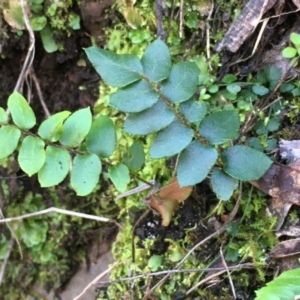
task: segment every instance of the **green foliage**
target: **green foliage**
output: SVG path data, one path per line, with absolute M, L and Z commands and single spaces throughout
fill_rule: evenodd
M 291 59 L 291 58 L 295 58 L 300 56 L 300 34 L 296 33 L 292 33 L 290 36 L 290 41 L 293 43 L 294 47 L 287 47 L 283 49 L 282 53 L 283 57 Z
M 19 150 L 18 162 L 22 170 L 30 176 L 37 173 L 42 167 L 44 165 L 46 157 L 46 153 L 44 149 L 45 145 L 44 141 L 38 138 L 30 136 L 26 136 L 28 137 L 25 137 Z
M 53 115 L 44 121 L 43 121 L 38 130 L 38 133 L 41 138 L 48 141 L 52 142 L 56 142 L 60 139 L 63 129 L 62 125 L 65 120 L 71 113 L 72 112 L 67 111 L 63 111 Z
M 91 61 L 96 70 L 101 76 L 104 81 L 109 85 L 116 87 L 121 87 L 126 86 L 132 83 L 137 81 L 142 78 L 142 72 L 143 68 L 141 63 L 138 57 L 134 55 L 130 54 L 117 55 L 117 54 L 99 48 L 95 46 L 85 49 L 89 60 Z
M 36 121 L 36 119 L 33 111 L 23 96 L 17 92 L 14 92 L 14 93 L 10 95 L 7 104 L 12 116 L 13 122 L 21 129 L 30 129 L 35 125 Z
M 171 67 L 170 54 L 166 45 L 159 38 L 148 46 L 141 60 L 136 56 L 127 54 L 118 54 L 92 46 L 86 50 L 87 55 L 99 74 L 108 85 L 120 88 L 110 96 L 110 105 L 128 114 L 124 124 L 124 130 L 130 134 L 139 135 L 155 134 L 149 150 L 150 157 L 155 158 L 171 157 L 176 154 L 180 154 L 178 162 L 177 177 L 181 186 L 193 185 L 200 182 L 206 178 L 215 164 L 219 166 L 218 155 L 227 142 L 239 136 L 240 118 L 237 110 L 232 107 L 216 111 L 208 110 L 205 103 L 192 99 L 199 87 L 199 76 L 200 70 L 195 62 L 180 62 Z M 235 146 L 225 151 L 221 156 L 225 164 L 224 171 L 228 174 L 223 176 L 232 176 L 231 181 L 235 183 L 234 179 L 243 180 L 254 180 L 262 176 L 272 163 L 264 154 L 246 146 L 239 148 Z M 262 82 L 270 84 L 270 90 L 278 81 L 278 74 L 269 68 L 262 71 L 258 74 Z M 214 186 L 217 194 L 228 199 L 237 185 L 233 183 L 227 192 L 223 191 L 223 181 L 214 180 Z M 226 86 L 228 92 L 236 96 L 241 90 L 240 84 L 235 83 L 236 76 L 228 76 L 225 81 L 230 84 Z M 165 62 L 155 62 L 158 50 L 161 49 Z M 220 144 L 220 148 L 212 147 Z M 194 127 L 188 122 L 195 123 Z M 242 154 L 245 149 L 246 155 Z M 260 158 L 263 163 L 258 162 Z
M 4 158 L 12 154 L 16 149 L 18 145 L 19 140 L 21 136 L 21 131 L 18 129 L 9 125 L 3 125 L 0 129 L 0 159 Z
M 113 152 L 116 146 L 116 137 L 114 124 L 112 120 L 106 116 L 100 115 L 92 122 L 91 128 L 86 137 L 86 143 L 87 149 L 89 153 L 94 153 L 102 158 L 109 157 Z
M 261 289 L 256 291 L 256 296 L 255 300 L 262 300 L 266 299 L 275 300 L 285 300 L 296 299 L 295 297 L 300 294 L 300 288 L 299 284 L 300 276 L 300 268 L 284 272 L 278 277 L 272 281 L 268 283 L 266 287 L 261 288 Z
M 73 113 L 66 111 L 58 113 L 43 122 L 38 129 L 39 137 L 29 131 L 36 123 L 34 113 L 22 95 L 13 92 L 8 101 L 8 106 L 11 112 L 13 124 L 9 126 L 4 108 L 0 113 L 4 124 L 0 129 L 0 133 L 5 141 L 9 140 L 0 151 L 0 159 L 11 155 L 20 145 L 18 159 L 21 169 L 30 176 L 37 173 L 41 187 L 50 187 L 60 184 L 70 172 L 71 185 L 78 196 L 85 196 L 91 193 L 98 184 L 105 158 L 110 158 L 117 146 L 117 159 L 108 164 L 108 177 L 119 191 L 124 193 L 130 180 L 130 171 L 135 172 L 145 164 L 145 150 L 153 159 L 169 157 L 179 154 L 178 159 L 177 178 L 181 186 L 195 185 L 210 176 L 213 189 L 218 197 L 223 200 L 228 200 L 238 185 L 236 180 L 250 181 L 260 178 L 271 165 L 271 160 L 261 152 L 243 145 L 229 146 L 229 142 L 238 137 L 240 124 L 240 115 L 233 105 L 222 107 L 213 107 L 211 103 L 204 102 L 205 97 L 201 90 L 199 100 L 194 98 L 200 87 L 200 71 L 197 62 L 181 62 L 171 65 L 171 54 L 165 43 L 159 39 L 148 46 L 141 58 L 132 54 L 118 54 L 92 46 L 86 50 L 88 57 L 106 83 L 117 88 L 110 96 L 110 106 L 128 114 L 125 120 L 124 129 L 127 133 L 135 135 L 146 135 L 153 134 L 146 147 L 133 138 L 133 144 L 125 150 L 117 142 L 115 126 L 112 120 L 106 115 L 99 115 L 93 120 L 90 108 L 81 109 Z M 258 74 L 262 82 L 269 84 L 269 89 L 278 81 L 278 74 L 269 69 L 265 69 Z M 225 90 L 236 97 L 241 91 L 241 86 L 236 82 L 236 76 L 228 76 L 224 79 L 226 83 Z M 268 124 L 268 130 L 273 131 L 277 129 L 278 122 L 273 117 Z M 220 89 L 213 85 L 210 90 L 214 93 L 218 93 Z M 162 59 L 157 62 L 156 57 L 161 50 Z M 26 137 L 21 136 L 21 129 Z
M 38 179 L 42 187 L 49 187 L 57 185 L 63 181 L 66 177 L 69 171 L 70 163 L 70 155 L 68 151 L 64 149 L 49 145 L 46 148 L 46 156 L 45 161 L 42 167 L 38 173 Z
M 123 192 L 126 191 L 128 183 L 130 182 L 130 177 L 128 167 L 123 164 L 119 164 L 115 166 L 110 166 L 108 170 L 109 177 L 112 181 L 119 192 Z
M 213 191 L 214 191 L 219 199 L 224 200 L 229 200 L 232 195 L 233 191 L 237 188 L 238 184 L 237 180 L 236 180 L 229 176 L 219 169 L 215 169 L 212 171 L 211 178 L 211 182 Z
M 152 272 L 156 272 L 162 264 L 162 256 L 160 255 L 152 255 L 149 260 L 148 263 L 148 265 Z
M 42 187 L 49 187 L 57 185 L 63 181 L 70 171 L 71 185 L 78 195 L 85 196 L 91 193 L 98 183 L 102 168 L 101 158 L 110 156 L 113 152 L 116 146 L 116 137 L 114 125 L 111 119 L 105 116 L 99 115 L 93 122 L 90 108 L 80 109 L 72 114 L 66 111 L 55 114 L 43 122 L 38 129 L 39 137 L 29 131 L 36 123 L 35 115 L 23 96 L 15 92 L 8 98 L 8 104 L 14 125 L 3 124 L 0 129 L 0 159 L 5 158 L 12 154 L 20 144 L 18 159 L 19 164 L 22 170 L 31 177 L 34 174 L 38 173 L 38 179 Z M 7 116 L 3 108 L 1 109 L 3 121 L 8 121 Z M 73 160 L 70 152 L 75 153 Z M 25 135 L 21 137 L 21 129 Z
M 84 109 L 79 110 L 71 115 L 67 119 L 63 124 L 62 133 L 58 141 L 64 146 L 70 148 L 74 148 L 79 146 L 85 138 L 90 130 L 92 122 L 92 117 L 91 112 L 89 107 Z
M 145 156 L 143 147 L 140 143 L 136 142 L 135 142 L 128 148 L 128 152 L 123 156 L 122 162 L 131 170 L 136 170 L 140 169 L 143 165 L 145 161 Z
M 179 153 L 189 145 L 193 138 L 193 130 L 190 128 L 182 124 L 179 120 L 175 119 L 172 123 L 165 128 L 160 131 L 155 137 L 151 146 L 150 151 L 150 156 L 153 158 L 171 157 L 172 156 Z
M 180 155 L 178 163 L 178 180 L 180 185 L 184 186 L 193 185 L 205 179 L 209 173 L 212 167 L 217 161 L 218 154 L 216 149 L 210 146 L 206 146 L 200 142 L 194 140 Z
M 63 33 L 68 35 L 75 30 L 80 29 L 80 18 L 71 7 L 76 3 L 72 0 L 64 1 L 57 1 L 31 0 L 27 2 L 29 6 L 28 8 L 30 20 L 30 24 L 33 30 L 40 32 L 43 45 L 46 52 L 51 53 L 57 51 L 61 46 L 57 41 L 57 37 L 62 35 Z M 0 4 L 1 11 L 5 9 L 5 18 L 9 25 L 15 29 L 24 30 L 25 28 L 25 24 L 22 11 L 21 3 L 17 1 L 2 1 Z
M 200 126 L 200 135 L 207 139 L 210 143 L 216 145 L 221 144 L 229 140 L 231 140 L 237 137 L 239 132 L 240 121 L 238 113 L 236 110 L 230 110 L 224 111 L 215 112 L 211 114 L 204 118 Z
M 102 167 L 101 162 L 99 158 L 96 154 L 87 154 L 83 155 L 77 154 L 73 161 L 73 166 L 71 172 L 71 185 L 76 192 L 78 196 L 85 196 L 91 193 L 95 187 L 99 180 L 99 175 L 100 177 Z
M 225 151 L 222 156 L 222 159 L 225 165 L 224 171 L 231 176 L 236 179 L 245 181 L 256 180 L 260 178 L 272 164 L 271 160 L 261 152 L 246 146 L 241 145 L 237 145 L 230 148 Z M 258 163 L 249 164 L 249 161 L 256 162 Z

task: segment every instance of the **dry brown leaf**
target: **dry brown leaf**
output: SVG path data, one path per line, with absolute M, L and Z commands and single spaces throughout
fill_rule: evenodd
M 171 220 L 173 214 L 179 203 L 187 199 L 190 195 L 192 191 L 193 187 L 191 186 L 184 187 L 180 187 L 176 178 L 172 178 L 169 183 L 164 187 L 159 190 L 155 195 L 151 195 L 144 200 L 147 205 L 156 211 L 161 215 L 162 219 L 162 226 L 168 226 Z
M 296 239 L 293 239 L 281 242 L 278 244 L 270 251 L 269 256 L 273 258 L 282 258 L 290 256 L 299 255 L 300 253 L 300 238 Z
M 21 3 L 19 0 L 9 0 L 8 3 L 8 8 L 3 9 L 3 15 L 5 20 L 9 25 L 15 29 L 22 30 L 26 28 L 25 26 L 25 22 L 23 16 L 22 8 Z M 28 15 L 30 12 L 30 10 L 28 5 L 26 5 L 26 10 Z

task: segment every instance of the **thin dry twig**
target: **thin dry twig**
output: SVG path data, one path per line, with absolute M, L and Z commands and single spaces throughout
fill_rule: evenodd
M 234 208 L 230 214 L 228 219 L 226 223 L 225 223 L 216 231 L 215 232 L 204 239 L 197 244 L 190 250 L 188 252 L 183 258 L 175 267 L 174 269 L 177 269 L 183 265 L 183 264 L 196 249 L 201 246 L 214 237 L 218 235 L 219 235 L 225 231 L 227 226 L 234 218 L 238 211 L 242 195 L 242 184 L 240 181 L 240 184 L 239 195 Z M 153 291 L 161 285 L 170 277 L 172 273 L 169 273 L 161 279 L 157 284 L 152 287 L 149 291 L 142 299 L 142 300 L 146 300 L 152 293 Z
M 50 207 L 50 208 L 43 210 L 31 213 L 25 214 L 20 216 L 2 219 L 0 219 L 0 223 L 16 221 L 22 220 L 28 218 L 45 214 L 51 213 L 53 212 L 62 214 L 69 215 L 82 218 L 89 219 L 102 222 L 111 222 L 115 224 L 120 228 L 122 228 L 122 226 L 117 222 L 115 220 L 103 217 L 92 215 L 76 212 L 58 208 L 54 207 Z
M 35 85 L 40 102 L 43 109 L 47 118 L 49 118 L 51 115 L 45 102 L 44 99 L 39 83 L 38 79 L 33 69 L 31 69 L 30 74 L 31 78 L 32 78 Z
M 25 0 L 21 0 L 21 6 L 26 28 L 28 30 L 29 36 L 29 42 L 30 42 L 25 60 L 21 71 L 17 82 L 15 86 L 14 91 L 20 91 L 25 77 L 29 69 L 31 68 L 33 61 L 35 53 L 35 37 L 32 28 L 30 24 L 29 18 L 26 11 L 26 5 Z
M 1 286 L 4 276 L 6 267 L 13 247 L 14 242 L 14 238 L 11 238 L 8 249 L 5 256 L 1 266 L 0 273 L 0 286 Z
M 116 266 L 120 263 L 115 262 L 117 263 L 115 263 L 107 269 L 104 271 L 89 283 L 80 294 L 73 299 L 73 300 L 77 300 L 81 298 L 81 296 L 83 296 L 87 290 L 95 284 L 95 282 L 96 282 L 108 273 Z
M 94 284 L 110 284 L 118 282 L 127 281 L 131 281 L 146 277 L 153 276 L 158 276 L 167 274 L 172 273 L 193 273 L 207 271 L 205 272 L 214 271 L 225 271 L 224 267 L 219 267 L 217 268 L 207 268 L 187 269 L 178 269 L 168 270 L 150 273 L 145 273 L 140 275 L 136 275 L 129 277 L 121 278 L 114 280 L 105 281 L 101 281 Z M 253 263 L 246 263 L 244 264 L 240 264 L 233 266 L 229 266 L 228 268 L 229 270 L 246 269 L 250 269 L 254 268 L 254 267 Z
M 229 280 L 230 284 L 234 299 L 236 299 L 236 295 L 235 290 L 232 279 L 231 275 L 226 262 L 223 254 L 222 247 L 220 249 L 220 254 L 222 262 L 226 270 Z
M 183 27 L 184 15 L 183 11 L 184 13 L 184 0 L 180 0 L 180 10 L 179 8 L 180 16 L 179 14 L 180 19 L 179 32 L 179 37 L 182 38 L 183 38 Z
M 208 63 L 210 70 L 214 70 L 213 69 L 210 62 L 211 55 L 210 54 L 210 26 L 209 22 L 211 17 L 213 13 L 214 7 L 214 3 L 212 0 L 211 7 L 211 8 L 208 16 L 206 20 L 206 48 Z
M 120 199 L 131 195 L 139 193 L 150 188 L 152 188 L 157 185 L 156 181 L 154 180 L 150 180 L 149 183 L 143 184 L 135 188 L 125 192 L 117 196 L 116 199 Z
M 200 281 L 200 282 L 187 291 L 186 294 L 187 295 L 189 294 L 197 288 L 205 283 L 209 282 L 210 281 L 214 278 L 219 276 L 220 275 L 224 273 L 226 273 L 226 269 L 225 269 L 221 271 L 220 271 L 209 276 Z

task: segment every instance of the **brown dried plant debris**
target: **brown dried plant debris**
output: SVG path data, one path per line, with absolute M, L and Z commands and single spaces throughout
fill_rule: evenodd
M 261 21 L 263 14 L 274 6 L 277 0 L 250 0 L 236 19 L 232 24 L 225 36 L 217 46 L 215 51 L 219 52 L 225 48 L 232 52 L 236 52 L 244 42 L 251 34 L 255 29 L 259 22 Z
M 300 141 L 286 141 L 282 140 L 280 143 L 280 151 L 281 157 L 288 160 L 289 164 L 285 165 L 277 163 L 273 163 L 263 177 L 256 181 L 251 181 L 251 184 L 272 197 L 270 206 L 269 208 L 271 215 L 278 217 L 277 230 L 281 227 L 290 208 L 294 204 L 300 207 L 300 159 L 298 155 L 300 155 Z

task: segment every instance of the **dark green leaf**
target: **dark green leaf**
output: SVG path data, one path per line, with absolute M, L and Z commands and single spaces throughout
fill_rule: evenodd
M 230 93 L 227 89 L 226 90 L 222 90 L 221 93 L 222 96 L 226 98 L 224 99 L 230 100 L 232 101 L 237 99 L 237 94 Z
M 275 149 L 276 147 L 277 149 L 278 143 L 276 139 L 269 139 L 268 138 L 267 143 L 266 151 L 271 151 Z
M 128 167 L 123 164 L 117 164 L 119 165 L 109 167 L 108 171 L 109 175 L 109 177 L 118 191 L 121 192 L 125 192 L 127 188 L 127 186 L 130 181 L 130 177 Z
M 147 78 L 152 82 L 157 82 L 167 78 L 169 76 L 171 68 L 171 58 L 169 50 L 167 46 L 164 42 L 158 39 L 152 43 L 148 46 L 143 56 L 141 61 L 144 69 L 144 73 Z
M 285 83 L 281 85 L 280 88 L 280 92 L 283 93 L 287 93 L 292 91 L 295 87 L 295 85 L 290 83 Z
M 218 198 L 218 199 L 225 200 L 229 200 L 232 195 L 234 190 L 238 187 L 238 181 L 229 176 L 219 169 L 214 169 L 211 175 L 211 183 L 213 191 L 215 192 Z
M 91 193 L 97 184 L 98 183 L 102 168 L 101 162 L 99 158 L 96 154 L 87 154 L 83 155 L 77 154 L 73 161 L 73 166 L 71 172 L 71 185 L 74 190 L 78 196 L 85 196 Z
M 199 70 L 196 64 L 192 62 L 180 62 L 172 68 L 169 78 L 162 84 L 161 89 L 162 93 L 173 103 L 181 102 L 185 101 L 189 99 L 194 95 L 196 91 L 198 86 L 198 82 Z
M 244 181 L 257 180 L 264 175 L 264 174 L 268 169 L 271 166 L 272 162 L 266 155 L 261 152 L 246 146 L 241 145 L 237 145 L 230 148 L 225 151 L 222 155 L 222 159 L 225 166 L 224 171 L 231 176 L 236 179 Z
M 268 123 L 267 128 L 268 131 L 273 132 L 278 130 L 280 126 L 280 120 L 279 116 L 274 116 L 276 117 L 271 118 Z
M 269 89 L 261 85 L 254 85 L 252 88 L 252 90 L 256 95 L 263 96 L 269 93 Z
M 112 154 L 115 149 L 116 145 L 116 136 L 114 124 L 112 120 L 106 116 L 100 114 L 93 122 L 90 130 L 86 138 L 87 150 L 91 153 L 96 154 L 101 157 L 108 157 Z
M 53 32 L 50 26 L 51 25 L 46 25 L 40 32 L 41 37 L 43 45 L 44 48 L 46 52 L 51 53 L 52 53 L 58 50 L 58 46 L 54 39 L 53 34 Z
M 45 158 L 46 156 L 44 148 L 45 144 L 44 141 L 39 138 L 34 137 L 30 136 L 26 136 L 28 137 L 25 137 L 22 143 L 19 151 L 18 160 L 21 169 L 31 177 L 34 173 L 35 174 L 41 169 L 45 162 Z
M 67 175 L 69 171 L 70 165 L 70 155 L 68 151 L 64 149 L 51 146 L 47 146 L 46 151 L 46 157 L 45 162 L 42 168 L 38 173 L 38 179 L 42 187 L 49 187 L 57 185 L 63 181 Z
M 68 111 L 63 111 L 53 115 L 44 121 L 43 121 L 38 130 L 38 134 L 42 139 L 47 140 L 51 142 L 55 142 L 58 141 L 61 136 L 63 128 L 62 125 L 65 120 L 71 113 Z
M 169 157 L 174 155 L 182 151 L 192 140 L 194 134 L 192 129 L 183 125 L 177 118 L 171 124 L 158 133 L 153 142 L 150 149 L 150 155 L 152 158 L 156 158 Z
M 144 163 L 145 159 L 145 156 L 143 147 L 140 143 L 136 142 L 134 142 L 128 149 L 127 153 L 124 156 L 122 160 L 125 165 L 127 165 L 128 168 L 132 170 L 136 170 L 142 167 Z
M 257 134 L 260 135 L 266 134 L 268 132 L 267 127 L 264 123 L 264 122 L 265 121 L 261 120 L 259 121 L 258 121 L 254 128 Z
M 231 74 L 229 74 L 225 75 L 222 79 L 222 82 L 228 84 L 232 83 L 236 81 L 237 81 L 237 77 L 235 75 Z
M 65 122 L 63 125 L 63 129 L 62 134 L 59 140 L 60 143 L 65 146 L 71 148 L 78 147 L 82 142 L 88 133 L 91 127 L 92 119 L 91 111 L 89 107 L 81 109 L 72 114 Z
M 258 72 L 257 77 L 261 84 L 263 84 L 267 82 L 269 83 L 269 88 L 272 92 L 277 85 L 281 79 L 282 75 L 282 72 L 280 68 L 273 66 L 268 66 L 264 67 Z
M 227 85 L 226 90 L 227 88 L 227 91 L 233 94 L 236 94 L 240 92 L 241 91 L 241 87 L 237 84 L 236 83 L 232 83 L 232 84 Z
M 93 46 L 85 49 L 88 58 L 95 68 L 97 72 L 107 84 L 113 86 L 118 87 L 122 87 L 134 82 L 142 78 L 143 68 L 139 59 L 137 56 L 130 54 L 117 54 L 100 48 Z
M 252 137 L 250 140 L 249 147 L 250 145 L 250 147 L 262 152 L 264 151 L 264 148 L 260 141 L 260 139 L 256 137 Z
M 19 140 L 21 136 L 21 131 L 18 129 L 14 127 L 7 125 L 0 127 L 0 159 L 4 158 L 12 154 L 16 149 L 18 145 Z
M 1 106 L 0 109 L 0 125 L 5 124 L 8 122 L 8 117 L 6 112 Z
M 296 96 L 300 96 L 300 88 L 294 88 L 292 91 L 292 95 L 298 97 Z
M 207 104 L 206 106 L 205 102 L 197 102 L 193 100 L 190 100 L 185 102 L 180 105 L 180 111 L 189 122 L 200 122 L 205 116 L 207 112 Z
M 200 135 L 204 137 L 212 144 L 221 144 L 229 140 L 231 140 L 237 137 L 239 132 L 240 121 L 238 112 L 235 110 L 225 110 L 223 111 L 215 112 L 205 117 L 200 126 Z
M 156 104 L 144 111 L 140 113 L 130 114 L 126 120 L 124 126 L 125 131 L 132 134 L 145 135 L 156 132 L 167 126 L 174 120 L 175 116 L 174 114 L 162 100 L 159 100 Z
M 212 167 L 215 163 L 217 159 L 218 155 L 217 151 L 212 147 L 203 145 L 203 144 L 197 141 L 193 141 L 181 154 L 179 158 L 178 165 L 177 176 L 180 186 L 185 186 L 194 185 L 202 181 L 206 178 Z
M 9 97 L 8 102 L 8 107 L 11 113 L 12 118 L 14 123 L 15 124 L 22 129 L 31 129 L 36 123 L 36 119 L 33 111 L 23 96 L 17 92 L 13 92 Z
M 152 87 L 145 81 L 140 81 L 122 89 L 111 95 L 110 104 L 114 107 L 124 112 L 130 112 L 128 113 L 136 112 L 140 112 L 150 107 L 158 101 L 159 95 L 158 93 L 154 91 Z

